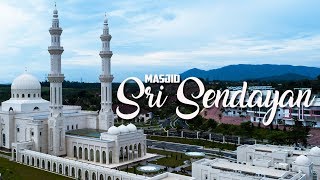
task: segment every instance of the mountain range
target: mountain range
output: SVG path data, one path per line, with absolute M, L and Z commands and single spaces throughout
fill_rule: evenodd
M 208 80 L 214 80 L 233 81 L 254 80 L 271 81 L 284 80 L 291 81 L 295 80 L 312 79 L 316 79 L 320 74 L 320 68 L 314 67 L 300 66 L 284 65 L 280 65 L 264 64 L 260 65 L 244 64 L 240 64 L 236 65 L 230 65 L 223 67 L 215 69 L 209 70 L 203 70 L 195 68 L 186 71 L 180 74 L 182 79 L 189 77 L 197 77 L 202 78 Z

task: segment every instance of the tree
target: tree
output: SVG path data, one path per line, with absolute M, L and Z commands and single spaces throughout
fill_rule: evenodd
M 207 122 L 208 127 L 212 129 L 212 130 L 216 128 L 218 124 L 215 120 L 211 119 L 210 118 Z

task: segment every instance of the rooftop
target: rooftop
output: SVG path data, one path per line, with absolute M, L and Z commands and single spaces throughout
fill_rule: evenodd
M 223 159 L 218 159 L 210 160 L 206 159 L 204 160 L 200 160 L 195 163 L 199 164 L 212 167 L 214 169 L 218 169 L 222 171 L 229 172 L 240 172 L 245 175 L 251 176 L 255 176 L 258 174 L 260 174 L 268 178 L 272 179 L 276 179 L 283 178 L 287 179 L 288 177 L 292 177 L 297 175 L 297 173 L 283 170 L 279 170 L 275 169 L 272 167 L 270 168 L 253 166 L 248 164 L 247 165 L 241 164 L 239 164 L 235 162 L 231 162 L 227 160 Z
M 100 134 L 104 132 L 108 132 L 107 131 L 96 129 L 77 129 L 75 130 L 67 131 L 66 134 L 79 136 L 90 137 L 96 138 L 100 138 Z

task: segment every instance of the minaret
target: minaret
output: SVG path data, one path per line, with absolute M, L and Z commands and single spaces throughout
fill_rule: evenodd
M 48 79 L 50 83 L 50 111 L 48 123 L 48 154 L 59 156 L 66 154 L 65 143 L 65 138 L 64 119 L 63 115 L 62 94 L 62 83 L 64 79 L 64 75 L 61 72 L 61 55 L 64 50 L 62 46 L 60 46 L 60 37 L 63 30 L 59 26 L 58 12 L 55 5 L 53 13 L 52 26 L 49 30 L 51 37 L 51 44 L 48 48 L 49 54 L 50 52 L 51 70 L 48 75 Z
M 100 38 L 102 42 L 102 49 L 99 54 L 101 58 L 102 62 L 102 73 L 99 77 L 101 84 L 101 109 L 99 115 L 99 117 L 98 128 L 102 130 L 108 130 L 108 128 L 114 125 L 114 115 L 112 109 L 112 85 L 113 77 L 111 74 L 111 68 L 110 64 L 111 58 L 113 54 L 110 50 L 110 41 L 112 37 L 109 33 L 108 21 L 107 17 L 105 17 L 103 29 L 103 33 L 100 37 Z

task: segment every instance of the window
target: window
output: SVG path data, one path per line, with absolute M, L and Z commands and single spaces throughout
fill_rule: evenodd
M 34 94 L 33 96 L 35 99 L 36 95 L 36 94 Z
M 314 115 L 320 115 L 320 111 L 314 111 L 314 113 L 313 111 Z
M 22 94 L 22 98 L 26 97 L 24 96 L 26 95 Z
M 19 94 L 17 94 L 17 98 L 19 98 Z
M 39 132 L 40 136 L 42 135 L 41 131 L 40 134 Z
M 14 98 L 14 94 L 12 94 L 13 99 Z
M 69 130 L 69 124 L 67 127 L 67 130 Z
M 28 94 L 28 98 L 32 97 L 30 96 L 32 95 Z
M 76 124 L 76 129 L 78 129 L 78 124 Z
M 74 126 L 72 124 L 72 129 L 74 129 Z
M 3 145 L 4 147 L 6 144 L 6 139 L 5 134 L 2 135 L 3 141 L 2 139 Z
M 34 132 L 31 132 L 31 135 L 34 136 Z
M 17 128 L 17 132 L 19 132 L 19 128 Z

